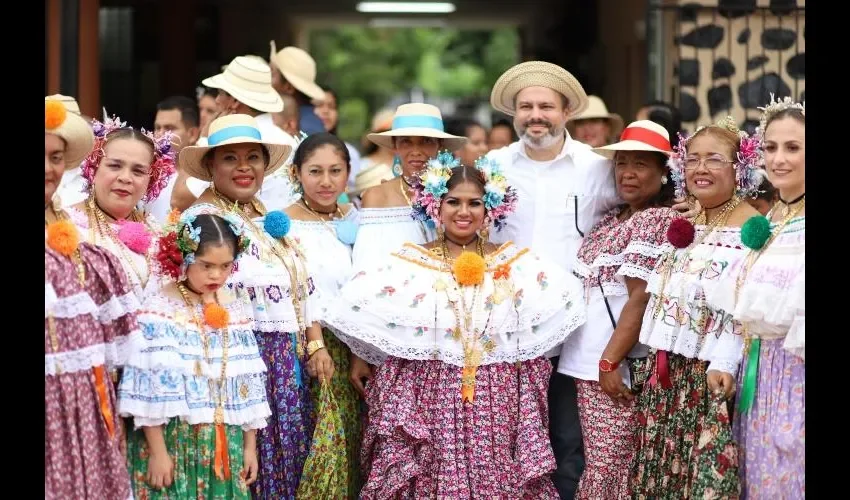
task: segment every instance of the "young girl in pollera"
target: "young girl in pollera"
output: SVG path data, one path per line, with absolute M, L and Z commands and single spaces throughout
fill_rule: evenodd
M 256 430 L 266 426 L 266 420 L 271 414 L 265 391 L 265 368 L 252 331 L 252 319 L 224 286 L 248 241 L 242 234 L 242 220 L 208 205 L 199 205 L 186 211 L 158 242 L 157 257 L 159 272 L 176 280 L 146 299 L 139 317 L 144 340 L 133 348 L 119 387 L 119 408 L 122 415 L 133 417 L 136 430 L 128 435 L 128 461 L 134 493 L 137 499 L 168 498 L 250 499 L 249 485 L 257 479 Z

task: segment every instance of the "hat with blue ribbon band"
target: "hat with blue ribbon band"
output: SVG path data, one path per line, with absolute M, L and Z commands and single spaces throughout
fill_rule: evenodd
M 210 173 L 202 162 L 204 155 L 209 151 L 220 146 L 251 143 L 263 145 L 269 152 L 269 162 L 266 166 L 265 172 L 267 176 L 279 168 L 289 156 L 293 147 L 289 145 L 270 143 L 262 140 L 262 135 L 255 119 L 249 115 L 239 114 L 233 114 L 220 117 L 212 122 L 209 127 L 208 146 L 191 146 L 183 148 L 180 152 L 178 158 L 179 168 L 193 177 L 208 181 L 212 179 Z
M 467 138 L 449 134 L 445 132 L 441 113 L 437 107 L 429 104 L 419 103 L 401 104 L 397 109 L 393 118 L 391 130 L 383 132 L 368 134 L 367 139 L 380 146 L 390 149 L 394 148 L 393 137 L 429 137 L 441 139 L 441 147 L 453 151 L 460 149 L 467 142 Z

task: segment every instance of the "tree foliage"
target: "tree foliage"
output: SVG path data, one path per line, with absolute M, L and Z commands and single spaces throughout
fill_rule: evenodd
M 310 52 L 318 64 L 318 84 L 333 87 L 338 97 L 340 116 L 339 134 L 342 138 L 356 144 L 368 128 L 373 114 L 393 99 L 418 87 L 430 97 L 451 98 L 475 101 L 486 100 L 495 81 L 503 71 L 517 62 L 519 50 L 519 40 L 515 29 L 503 28 L 492 30 L 469 30 L 426 28 L 371 28 L 360 26 L 344 26 L 336 29 L 320 30 L 311 33 Z

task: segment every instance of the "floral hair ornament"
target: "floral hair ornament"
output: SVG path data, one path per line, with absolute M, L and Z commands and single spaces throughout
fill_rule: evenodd
M 166 131 L 157 136 L 142 128 L 139 132 L 151 141 L 154 151 L 154 158 L 150 166 L 150 181 L 146 192 L 142 199 L 147 202 L 155 200 L 167 185 L 170 178 L 176 171 L 175 163 L 177 154 L 172 143 L 178 139 L 174 132 Z M 87 184 L 86 191 L 91 191 L 96 170 L 104 156 L 104 150 L 109 135 L 118 129 L 128 128 L 126 122 L 122 122 L 116 115 L 111 118 L 105 117 L 103 122 L 92 120 L 92 129 L 94 133 L 94 146 L 81 165 L 81 173 Z
M 231 212 L 223 212 L 215 206 L 208 204 L 202 204 L 191 207 L 181 214 L 176 223 L 172 223 L 165 226 L 163 235 L 158 239 L 157 245 L 156 260 L 161 274 L 168 276 L 175 280 L 179 280 L 185 277 L 186 268 L 195 261 L 195 253 L 199 247 L 201 227 L 193 226 L 197 216 L 205 214 L 217 216 L 224 219 L 237 238 L 236 259 L 248 248 L 250 241 L 244 233 L 244 223 L 241 218 Z
M 700 127 L 691 135 L 686 137 L 679 133 L 679 141 L 667 163 L 675 188 L 675 194 L 677 198 L 686 198 L 688 195 L 685 172 L 685 163 L 687 156 L 687 145 L 693 137 L 704 129 L 710 127 L 715 127 L 730 131 L 736 134 L 739 139 L 739 148 L 734 164 L 736 176 L 736 195 L 743 197 L 751 197 L 756 194 L 763 179 L 763 171 L 760 167 L 762 162 L 761 149 L 761 137 L 757 134 L 750 135 L 738 128 L 734 118 L 728 116 L 712 125 Z
M 436 223 L 439 219 L 439 211 L 442 198 L 448 191 L 447 184 L 452 174 L 452 169 L 460 166 L 460 162 L 449 151 L 442 151 L 436 158 L 429 160 L 425 167 L 418 176 L 414 176 L 410 183 L 414 191 L 413 208 L 413 218 L 420 221 Z M 474 167 L 483 174 L 485 183 L 483 200 L 488 217 L 494 224 L 497 230 L 501 230 L 504 225 L 505 218 L 516 209 L 517 197 L 515 189 L 508 184 L 499 164 L 495 160 L 484 157 L 480 157 L 475 163 Z

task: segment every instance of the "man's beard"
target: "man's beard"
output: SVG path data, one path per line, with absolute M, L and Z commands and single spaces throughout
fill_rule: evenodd
M 556 126 L 550 122 L 542 120 L 530 121 L 525 123 L 521 131 L 517 130 L 519 136 L 524 145 L 532 149 L 547 149 L 553 146 L 564 137 L 565 126 Z M 541 125 L 545 126 L 549 129 L 547 133 L 539 137 L 534 137 L 527 134 L 528 127 L 534 125 Z

